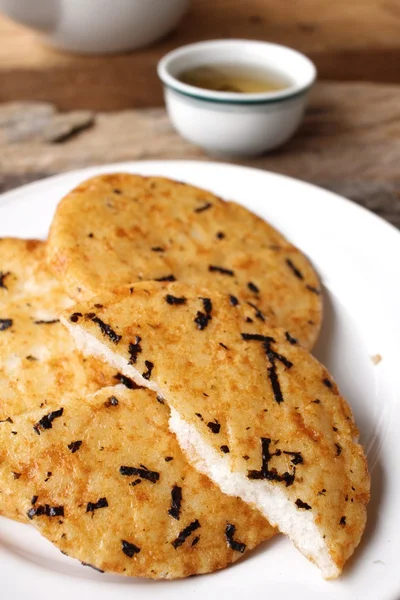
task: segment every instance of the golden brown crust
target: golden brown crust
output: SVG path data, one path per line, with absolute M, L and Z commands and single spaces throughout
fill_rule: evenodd
M 246 304 L 248 319 L 271 318 L 274 323 L 287 329 L 307 347 L 313 347 L 319 332 L 322 315 L 322 303 L 318 277 L 306 257 L 270 225 L 240 205 L 223 201 L 210 193 L 195 187 L 161 178 L 136 176 L 127 174 L 114 174 L 95 177 L 83 183 L 65 197 L 58 206 L 51 228 L 48 246 L 49 265 L 72 298 L 85 298 L 122 284 L 171 276 L 187 283 L 207 286 L 238 298 Z
M 7 423 L 0 426 L 0 487 L 3 497 L 8 497 L 41 533 L 68 555 L 102 570 L 126 575 L 169 579 L 204 573 L 222 568 L 241 557 L 242 553 L 272 536 L 274 531 L 263 517 L 239 500 L 223 495 L 209 479 L 190 467 L 183 455 L 173 434 L 168 431 L 168 408 L 158 403 L 151 392 L 142 389 L 131 391 L 121 385 L 103 389 L 91 397 L 78 398 L 13 417 L 13 424 Z M 231 539 L 247 547 L 228 545 L 227 525 L 234 525 L 235 529 Z M 176 501 L 172 505 L 172 490 Z
M 79 394 L 92 392 L 111 382 L 114 371 L 99 365 L 91 359 L 83 359 L 76 349 L 70 336 L 58 319 L 60 312 L 72 303 L 61 286 L 48 269 L 45 258 L 45 243 L 36 240 L 0 239 L 0 422 L 28 411 Z M 13 502 L 3 498 L 0 490 L 0 514 L 18 519 L 18 511 Z
M 241 473 L 251 480 L 265 480 L 280 488 L 299 510 L 310 510 L 339 570 L 359 543 L 365 524 L 370 482 L 363 449 L 355 441 L 357 434 L 351 411 L 326 369 L 283 330 L 272 328 L 262 322 L 247 323 L 239 306 L 232 307 L 227 297 L 203 288 L 195 288 L 178 283 L 166 284 L 146 283 L 92 301 L 103 305 L 98 310 L 91 301 L 79 304 L 66 313 L 70 329 L 77 328 L 94 336 L 112 353 L 122 357 L 127 374 L 131 365 L 159 387 L 167 400 L 183 419 L 197 429 L 208 443 L 222 456 L 221 447 L 228 446 L 231 469 Z M 139 335 L 140 351 L 132 347 Z M 82 316 L 71 320 L 71 312 L 79 312 Z M 106 330 L 100 326 L 100 321 L 111 329 Z

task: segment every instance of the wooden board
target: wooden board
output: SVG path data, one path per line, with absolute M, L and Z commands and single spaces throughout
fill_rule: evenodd
M 400 227 L 400 108 L 400 86 L 394 86 L 359 83 L 321 83 L 316 86 L 303 124 L 296 136 L 282 148 L 256 159 L 236 162 L 289 175 L 324 186 L 359 202 Z M 30 104 L 16 106 L 0 105 L 0 191 L 59 172 L 97 164 L 129 160 L 160 159 L 214 160 L 201 150 L 182 139 L 172 128 L 164 109 L 142 109 L 100 114 L 71 113 L 59 114 L 51 106 Z
M 162 90 L 156 76 L 155 67 L 160 57 L 172 48 L 197 40 L 230 37 L 238 37 L 266 40 L 287 44 L 308 54 L 317 64 L 321 77 L 334 79 L 400 82 L 400 4 L 395 0 L 338 0 L 331 2 L 316 0 L 286 0 L 282 2 L 275 0 L 193 0 L 192 9 L 176 31 L 153 47 L 129 54 L 105 57 L 84 57 L 61 52 L 45 46 L 33 32 L 0 16 L 0 102 L 25 99 L 54 102 L 60 109 L 120 110 L 125 108 L 156 106 L 162 104 Z

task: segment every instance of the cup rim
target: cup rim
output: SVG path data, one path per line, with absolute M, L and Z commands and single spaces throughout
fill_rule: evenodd
M 315 82 L 317 75 L 317 71 L 313 62 L 305 55 L 287 46 L 261 41 L 241 39 L 220 39 L 203 41 L 182 46 L 166 54 L 159 62 L 157 66 L 157 72 L 160 79 L 165 86 L 183 95 L 197 99 L 220 103 L 241 104 L 260 104 L 278 102 L 300 96 L 307 92 Z M 309 69 L 308 77 L 303 78 L 303 81 L 294 81 L 293 85 L 278 91 L 255 93 L 247 93 L 224 92 L 203 89 L 182 82 L 170 73 L 170 65 L 176 59 L 186 55 L 194 55 L 205 48 L 213 48 L 217 52 L 219 48 L 226 48 L 230 46 L 238 48 L 245 45 L 251 50 L 262 50 L 274 49 L 285 53 L 290 57 L 302 60 L 304 64 Z M 278 64 L 276 70 L 293 77 L 293 73 L 288 69 L 282 69 Z

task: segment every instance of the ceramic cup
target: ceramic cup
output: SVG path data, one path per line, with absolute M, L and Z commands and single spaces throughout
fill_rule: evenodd
M 167 54 L 158 64 L 158 74 L 164 86 L 165 102 L 171 121 L 181 136 L 212 154 L 231 156 L 254 156 L 280 146 L 292 136 L 300 124 L 307 101 L 308 93 L 316 78 L 316 67 L 306 56 L 285 46 L 250 40 L 219 40 L 202 42 L 181 47 Z M 261 68 L 281 76 L 290 82 L 289 86 L 279 91 L 251 94 L 212 91 L 195 87 L 181 82 L 178 78 L 182 72 L 200 65 L 219 64 L 233 64 Z
M 38 31 L 49 42 L 61 48 L 79 53 L 113 53 L 136 49 L 151 44 L 166 34 L 177 25 L 189 6 L 191 0 L 0 0 L 0 10 L 14 20 Z

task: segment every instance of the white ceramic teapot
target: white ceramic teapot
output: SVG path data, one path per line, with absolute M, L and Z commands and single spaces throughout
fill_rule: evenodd
M 80 53 L 114 53 L 135 49 L 150 44 L 163 36 L 176 26 L 188 7 L 191 0 L 0 0 L 0 10 L 12 19 L 38 31 L 50 42 L 61 48 Z

